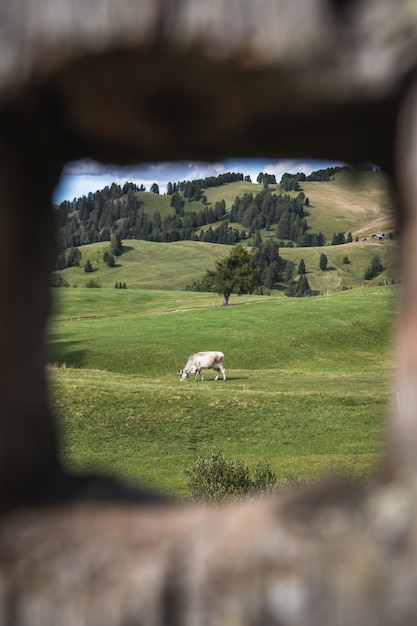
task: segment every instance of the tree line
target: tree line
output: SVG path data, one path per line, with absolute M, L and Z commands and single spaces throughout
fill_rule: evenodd
M 167 195 L 180 194 L 181 192 L 186 199 L 190 202 L 203 200 L 204 201 L 203 190 L 212 187 L 217 187 L 225 184 L 242 181 L 252 182 L 250 176 L 245 176 L 241 173 L 228 172 L 215 176 L 207 177 L 203 179 L 199 179 L 188 181 L 184 180 L 178 183 L 168 182 L 167 185 Z

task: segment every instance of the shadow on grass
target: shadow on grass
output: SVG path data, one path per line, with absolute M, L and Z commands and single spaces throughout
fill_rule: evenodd
M 87 361 L 88 351 L 84 349 L 75 349 L 75 347 L 81 343 L 77 341 L 63 342 L 60 341 L 59 336 L 55 336 L 50 339 L 48 350 L 48 361 L 50 364 L 54 364 L 59 367 L 65 366 L 73 368 L 81 368 Z

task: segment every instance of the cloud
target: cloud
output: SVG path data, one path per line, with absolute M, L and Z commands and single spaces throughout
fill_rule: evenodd
M 288 160 L 281 160 L 274 162 L 264 164 L 264 172 L 270 174 L 274 174 L 278 183 L 284 174 L 287 173 L 293 174 L 302 172 L 308 175 L 316 170 L 336 165 L 338 164 L 328 162 L 308 161 L 292 160 L 286 159 Z
M 317 169 L 334 165 L 336 163 L 304 160 L 282 160 L 271 161 L 258 158 L 256 159 L 228 159 L 222 162 L 213 163 L 193 162 L 195 161 L 146 163 L 121 167 L 99 163 L 89 159 L 85 159 L 67 164 L 63 171 L 60 182 L 55 191 L 53 201 L 58 204 L 64 200 L 69 200 L 93 193 L 113 183 L 123 185 L 126 181 L 145 186 L 148 190 L 154 182 L 158 184 L 161 193 L 166 193 L 167 182 L 175 182 L 186 180 L 202 179 L 211 176 L 217 176 L 225 172 L 240 172 L 251 177 L 252 181 L 256 182 L 257 175 L 261 172 L 275 174 L 278 183 L 285 172 L 291 173 L 302 172 L 308 174 Z
M 84 175 L 95 176 L 100 176 L 105 174 L 109 172 L 109 167 L 97 162 L 90 159 L 83 159 L 78 161 L 73 161 L 67 164 L 64 168 L 62 175 L 65 176 L 80 176 Z

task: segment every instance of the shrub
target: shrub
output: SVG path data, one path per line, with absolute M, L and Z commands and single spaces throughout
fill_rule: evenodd
M 67 280 L 60 274 L 53 273 L 51 276 L 51 286 L 54 287 L 69 287 L 69 284 Z
M 99 277 L 97 276 L 98 277 L 91 278 L 86 282 L 85 287 L 88 288 L 101 288 L 102 285 L 101 284 Z
M 193 499 L 211 502 L 221 502 L 233 498 L 247 496 L 255 492 L 264 493 L 272 491 L 277 483 L 275 475 L 267 463 L 259 462 L 256 466 L 252 478 L 249 467 L 240 459 L 227 459 L 223 453 L 213 451 L 208 458 L 198 457 L 193 467 L 185 470 L 189 488 Z

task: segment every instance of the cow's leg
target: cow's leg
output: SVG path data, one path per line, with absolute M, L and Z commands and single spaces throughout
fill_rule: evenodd
M 220 371 L 219 367 L 215 367 L 214 369 L 216 372 L 215 381 L 218 380 L 219 375 Z

